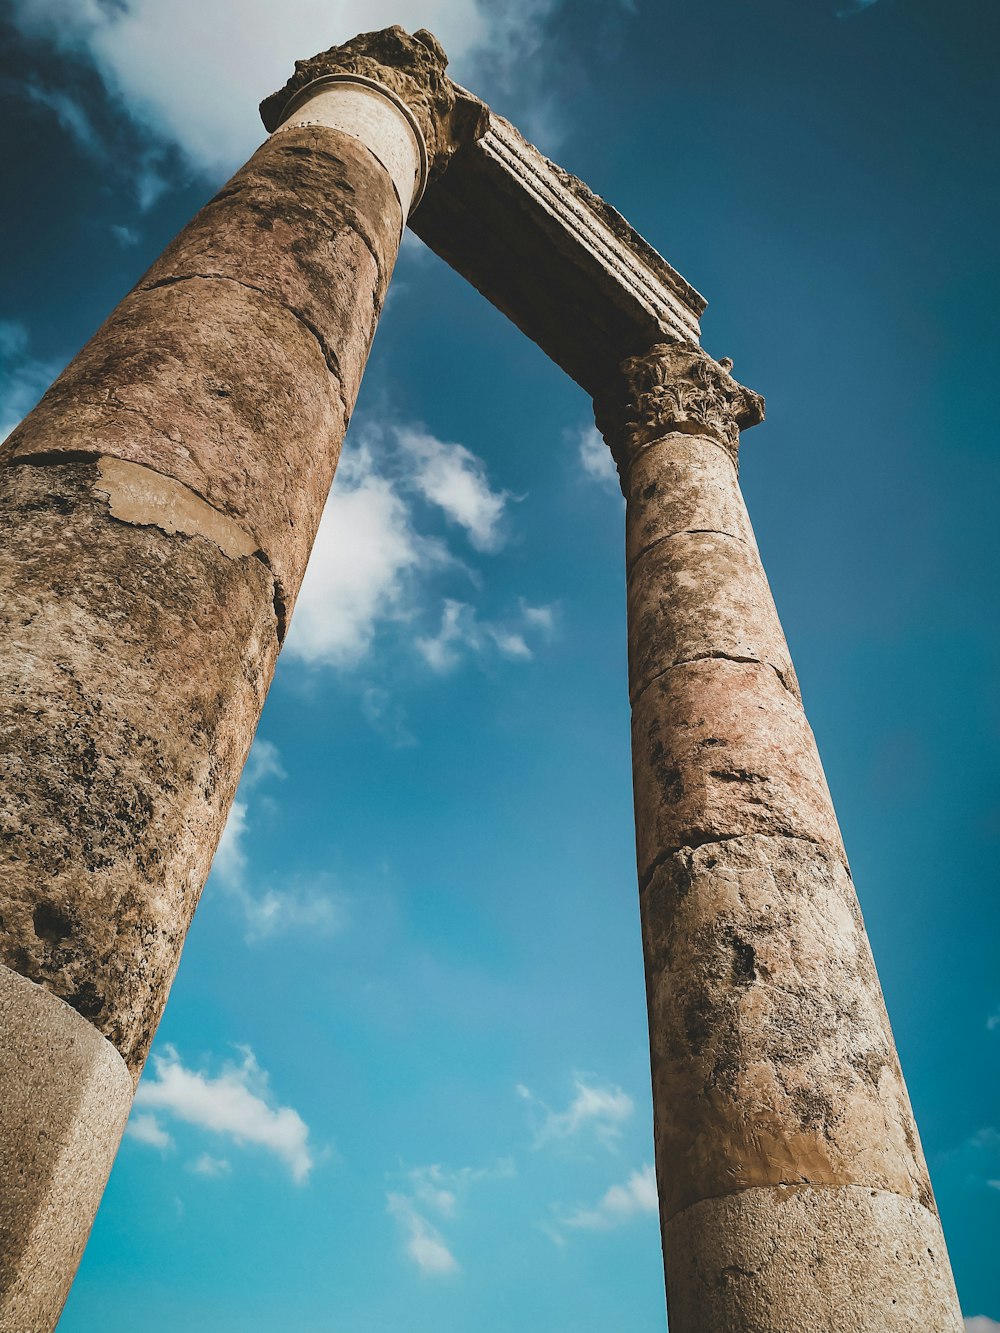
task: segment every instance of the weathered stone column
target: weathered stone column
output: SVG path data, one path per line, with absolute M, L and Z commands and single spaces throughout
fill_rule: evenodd
M 618 464 L 627 503 L 628 620 L 637 854 L 650 1028 L 656 1155 L 671 1333 L 959 1333 L 962 1324 L 936 1209 L 834 811 L 737 481 L 738 431 L 763 419 L 763 402 L 694 345 L 661 344 L 624 363 L 621 397 L 598 404 L 598 417 Z
M 271 138 L 188 226 L 107 321 L 0 450 L 0 694 L 0 1079 L 0 1331 L 41 1333 L 55 1325 L 85 1243 L 196 904 L 247 754 L 335 467 L 409 209 L 432 167 L 448 155 L 456 101 L 435 39 L 390 28 L 300 64 L 289 86 L 263 105 Z

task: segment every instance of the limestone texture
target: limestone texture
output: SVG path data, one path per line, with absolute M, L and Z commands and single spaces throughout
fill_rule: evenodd
M 113 1159 L 133 1080 L 139 1076 L 247 756 L 324 506 L 400 241 L 403 215 L 389 172 L 356 137 L 324 127 L 304 127 L 275 135 L 189 225 L 103 325 L 0 450 L 0 746 L 0 963 L 35 1000 L 12 1013 L 9 1051 L 42 1053 L 54 1065 L 45 1081 L 24 1055 L 32 1108 L 22 1120 L 0 1117 L 0 1166 L 13 1179 L 0 1256 L 8 1301 L 0 1333 L 43 1333 L 54 1326 Z M 56 1014 L 73 1052 L 45 1046 Z M 108 1068 L 122 1087 L 113 1099 Z
M 726 449 L 708 436 L 671 432 L 632 452 L 629 459 L 628 484 L 628 514 L 626 530 L 626 562 L 629 572 L 641 554 L 656 543 L 680 533 L 715 533 L 739 540 L 756 552 L 756 542 L 738 483 L 734 461 Z
M 664 671 L 687 662 L 717 658 L 744 663 L 762 663 L 771 667 L 784 685 L 798 695 L 793 669 L 767 582 L 762 577 L 757 549 L 725 533 L 696 531 L 679 533 L 645 550 L 632 569 L 628 591 L 630 685 L 633 701 Z
M 107 480 L 97 463 L 15 466 L 0 470 L 0 588 L 0 688 L 6 704 L 0 723 L 0 961 L 65 1001 L 114 1044 L 137 1076 L 166 1000 L 183 941 L 250 746 L 278 650 L 272 576 L 258 557 L 228 557 L 212 539 L 111 517 Z
M 133 1082 L 120 1056 L 87 1020 L 42 988 L 0 965 L 0 1207 L 0 1333 L 41 1333 L 56 1326 L 96 1212 L 131 1104 Z
M 892 1191 L 934 1206 L 865 931 L 850 878 L 840 858 L 798 839 L 753 836 L 710 844 L 676 854 L 655 871 L 642 900 L 661 1205 L 665 1220 L 702 1198 L 768 1184 L 863 1185 Z
M 404 221 L 389 174 L 361 142 L 349 135 L 320 126 L 289 129 L 267 141 L 166 249 L 138 285 L 148 288 L 199 277 L 224 278 L 260 293 L 293 313 L 313 334 L 346 401 L 353 404 L 397 254 Z
M 595 406 L 615 458 L 626 499 L 629 660 L 637 855 L 649 1022 L 657 1174 L 671 1333 L 853 1333 L 862 1330 L 957 1333 L 961 1320 L 929 1181 L 831 799 L 736 477 L 740 430 L 763 419 L 763 401 L 695 346 L 662 343 L 622 364 L 617 382 Z
M 175 480 L 242 526 L 275 572 L 286 619 L 290 613 L 334 470 L 345 425 L 343 402 L 314 337 L 290 312 L 256 293 L 223 280 L 193 280 L 129 295 L 8 440 L 6 458 L 112 457 L 140 464 Z
M 803 1187 L 751 1189 L 698 1203 L 675 1217 L 663 1230 L 670 1329 L 706 1333 L 962 1333 L 963 1325 L 938 1217 L 917 1201 L 881 1190 L 856 1188 L 824 1189 Z
M 657 675 L 634 702 L 632 729 L 635 818 L 640 886 L 664 857 L 679 849 L 756 833 L 801 838 L 842 854 L 840 833 L 813 736 L 798 701 L 769 665 L 731 660 L 723 656 L 683 663 Z

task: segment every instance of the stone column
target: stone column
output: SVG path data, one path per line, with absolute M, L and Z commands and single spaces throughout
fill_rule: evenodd
M 0 694 L 0 1080 L 0 1331 L 43 1333 L 57 1321 L 88 1234 L 199 895 L 245 761 L 331 481 L 407 216 L 433 164 L 448 153 L 452 104 L 442 53 L 432 37 L 390 28 L 300 64 L 290 85 L 263 106 L 272 137 L 181 233 L 0 450 Z
M 936 1208 L 832 803 L 737 481 L 738 430 L 763 420 L 763 401 L 694 345 L 661 344 L 623 363 L 621 395 L 598 406 L 599 421 L 616 457 L 627 502 L 629 661 L 637 854 L 650 1031 L 657 1171 L 671 1333 L 960 1333 L 962 1323 Z

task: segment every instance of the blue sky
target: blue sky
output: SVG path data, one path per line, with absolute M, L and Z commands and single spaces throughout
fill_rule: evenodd
M 664 1327 L 631 819 L 620 502 L 581 391 L 412 237 L 403 250 L 320 539 L 229 827 L 192 931 L 130 1125 L 60 1330 L 349 1333 L 475 1329 L 479 1333 L 651 1333 Z M 704 344 L 768 399 L 768 421 L 744 441 L 742 482 L 840 815 L 944 1221 L 970 1333 L 1000 1330 L 1000 1155 L 997 855 L 1000 827 L 996 498 L 997 110 L 991 79 L 999 19 L 989 0 L 719 0 L 715 3 L 423 0 L 316 3 L 312 0 L 8 0 L 3 12 L 0 434 L 14 424 L 172 236 L 262 138 L 255 103 L 283 82 L 294 60 L 383 22 L 432 28 L 453 55 L 453 72 L 616 206 L 709 299 Z

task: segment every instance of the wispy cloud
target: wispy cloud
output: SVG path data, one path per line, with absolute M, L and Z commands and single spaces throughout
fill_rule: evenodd
M 347 915 L 343 899 L 316 884 L 271 886 L 261 886 L 259 876 L 254 873 L 248 848 L 251 834 L 251 795 L 268 779 L 283 779 L 285 774 L 277 747 L 263 738 L 254 743 L 241 781 L 240 794 L 233 802 L 212 865 L 213 880 L 237 906 L 243 916 L 247 943 L 255 944 L 299 929 L 330 936 L 346 925 Z
M 585 476 L 612 491 L 620 494 L 620 485 L 617 470 L 610 449 L 597 429 L 592 425 L 575 432 L 567 432 L 568 439 L 575 447 L 576 460 Z
M 578 1075 L 574 1080 L 574 1095 L 564 1111 L 553 1110 L 524 1085 L 517 1085 L 517 1094 L 532 1108 L 537 1120 L 535 1147 L 577 1139 L 585 1135 L 595 1138 L 606 1146 L 613 1147 L 620 1138 L 624 1124 L 634 1112 L 633 1099 L 619 1087 L 590 1082 Z
M 403 1232 L 405 1252 L 424 1274 L 439 1276 L 447 1275 L 458 1271 L 460 1265 L 439 1232 L 416 1207 L 412 1198 L 401 1194 L 391 1193 L 387 1196 L 387 1209 L 395 1219 Z
M 485 1182 L 509 1179 L 517 1173 L 511 1158 L 502 1158 L 489 1167 L 449 1169 L 437 1164 L 416 1167 L 404 1172 L 400 1188 L 387 1193 L 387 1208 L 402 1230 L 406 1255 L 425 1273 L 440 1275 L 455 1272 L 460 1266 L 441 1231 L 428 1218 L 427 1213 L 435 1214 L 439 1220 L 447 1221 L 455 1219 L 461 1203 L 471 1187 Z
M 204 1151 L 188 1164 L 188 1168 L 192 1173 L 209 1178 L 218 1178 L 231 1173 L 232 1168 L 228 1159 L 216 1157 Z
M 551 607 L 529 607 L 523 604 L 514 617 L 506 622 L 481 620 L 472 606 L 453 599 L 446 599 L 443 604 L 439 629 L 435 634 L 419 636 L 414 640 L 415 648 L 434 672 L 445 673 L 457 667 L 465 652 L 481 654 L 492 648 L 502 656 L 514 660 L 529 660 L 535 655 L 525 636 L 537 632 L 550 633 L 553 625 L 553 611 Z
M 307 1125 L 295 1109 L 276 1104 L 269 1087 L 268 1075 L 261 1069 L 251 1049 L 242 1046 L 240 1063 L 226 1063 L 216 1075 L 185 1067 L 175 1047 L 170 1046 L 152 1056 L 152 1072 L 143 1076 L 137 1088 L 135 1104 L 144 1111 L 160 1112 L 227 1139 L 237 1147 L 256 1146 L 274 1155 L 285 1165 L 296 1183 L 304 1183 L 315 1163 Z M 142 1142 L 153 1143 L 149 1127 L 132 1135 Z
M 36 82 L 24 81 L 16 85 L 19 94 L 35 105 L 43 107 L 52 113 L 60 126 L 85 152 L 105 163 L 110 157 L 109 149 L 80 104 L 68 93 L 63 90 L 48 88 Z
M 655 1212 L 658 1207 L 658 1199 L 655 1172 L 651 1164 L 646 1164 L 640 1170 L 632 1172 L 623 1184 L 616 1184 L 609 1188 L 595 1207 L 582 1208 L 568 1213 L 561 1218 L 562 1226 L 590 1230 L 607 1230 L 622 1225 L 638 1214 Z
M 878 0 L 851 0 L 851 2 L 843 7 L 839 8 L 835 11 L 837 18 L 848 18 L 858 14 L 872 7 Z
M 318 533 L 292 621 L 285 652 L 307 664 L 355 668 L 368 653 L 380 624 L 413 616 L 419 601 L 419 577 L 439 569 L 450 561 L 446 549 L 439 541 L 418 534 L 410 508 L 395 482 L 376 470 L 370 449 L 363 443 L 342 460 Z
M 502 543 L 501 522 L 509 496 L 507 492 L 494 490 L 489 482 L 485 466 L 477 456 L 460 444 L 446 443 L 423 431 L 401 426 L 396 432 L 398 444 L 412 463 L 412 484 L 425 499 L 441 508 L 449 519 L 464 529 L 474 547 L 482 551 L 496 551 Z
M 27 327 L 20 322 L 0 320 L 0 441 L 4 440 L 34 406 L 61 368 L 58 364 L 37 358 L 30 353 L 30 336 Z
M 982 1315 L 964 1318 L 965 1333 L 1000 1333 L 1000 1322 Z
M 506 540 L 503 523 L 509 494 L 491 484 L 484 462 L 462 445 L 438 440 L 422 427 L 393 423 L 365 428 L 342 462 L 318 534 L 289 633 L 285 654 L 310 665 L 355 670 L 365 662 L 378 636 L 396 625 L 404 649 L 416 652 L 435 673 L 452 671 L 463 659 L 492 652 L 511 660 L 530 661 L 540 640 L 553 632 L 553 608 L 519 602 L 518 610 L 503 618 L 483 617 L 467 596 L 438 598 L 431 594 L 433 583 L 445 574 L 458 575 L 467 586 L 479 587 L 479 576 L 439 537 L 421 530 L 427 504 L 463 532 L 476 552 L 496 553 Z M 386 717 L 385 694 L 380 695 L 376 718 Z M 425 627 L 432 614 L 438 622 L 434 630 Z
M 164 1129 L 155 1115 L 151 1113 L 133 1113 L 128 1120 L 126 1132 L 129 1137 L 139 1143 L 165 1151 L 174 1147 L 174 1141 L 170 1134 Z

